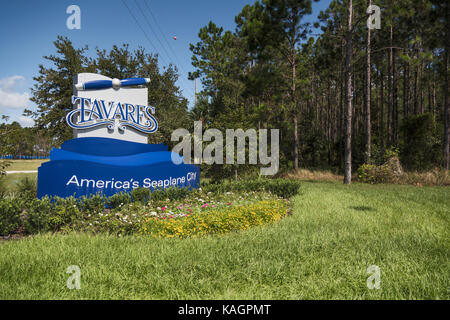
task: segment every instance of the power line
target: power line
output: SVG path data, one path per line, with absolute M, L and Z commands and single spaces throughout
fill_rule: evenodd
M 122 2 L 125 6 L 136 23 L 143 33 L 145 37 L 150 44 L 157 53 L 158 53 L 158 51 L 156 47 L 154 46 L 149 37 L 142 26 L 140 24 L 137 19 L 134 15 L 131 10 L 128 6 L 124 0 L 122 0 Z M 164 62 L 165 64 L 169 65 L 162 55 L 160 57 Z M 192 93 L 190 93 L 190 97 L 192 100 Z
M 170 59 L 170 56 L 165 47 L 160 40 L 153 28 L 149 22 L 146 15 L 145 16 L 144 12 L 138 3 L 137 0 L 134 0 L 135 3 L 145 20 L 147 24 L 150 28 L 150 29 L 155 35 L 155 37 L 163 49 L 169 59 Z
M 153 33 L 155 37 L 163 49 L 168 58 L 172 60 L 171 56 L 164 45 L 159 38 L 157 34 L 151 24 L 149 20 L 142 9 L 137 0 L 133 0 L 138 8 L 141 12 L 141 13 L 150 29 Z M 191 87 L 191 84 L 187 82 L 186 78 L 182 77 L 180 77 L 181 82 L 183 82 L 184 86 L 185 86 L 189 88 Z M 181 67 L 182 71 L 182 72 L 186 73 L 179 62 L 180 61 L 173 61 L 176 63 Z M 165 38 L 164 34 L 160 33 L 164 40 Z M 167 44 L 170 49 L 170 46 L 167 42 Z M 147 5 L 145 1 L 143 3 Z M 150 10 L 148 11 L 152 14 Z
M 155 16 L 149 6 L 145 0 L 143 0 L 144 3 L 146 7 L 157 27 L 161 35 L 174 57 L 178 66 L 179 66 L 181 70 L 185 75 L 187 79 L 188 72 L 184 69 L 182 64 L 181 64 L 179 59 L 176 53 L 173 49 L 169 42 L 167 40 L 167 34 L 163 31 L 158 22 Z M 192 85 L 189 81 L 189 83 L 188 87 L 193 89 Z
M 175 51 L 173 49 L 169 42 L 167 40 L 167 34 L 163 31 L 152 12 L 146 1 L 144 0 L 144 3 L 151 15 L 154 21 L 167 45 L 171 51 L 177 62 L 180 66 L 184 73 L 187 75 L 187 73 L 182 66 L 182 64 L 180 63 Z
M 157 52 L 158 54 L 158 51 L 149 38 L 147 34 L 138 21 L 124 0 L 122 0 L 122 2 L 126 7 L 136 23 L 143 33 L 146 38 L 150 44 L 154 49 L 156 53 Z M 164 60 L 162 56 L 161 57 L 164 61 L 164 63 L 169 64 Z

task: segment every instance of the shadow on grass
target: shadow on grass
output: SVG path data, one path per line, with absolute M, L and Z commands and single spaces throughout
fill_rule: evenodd
M 351 206 L 348 208 L 358 211 L 376 211 L 376 209 L 372 208 L 373 207 L 363 206 Z

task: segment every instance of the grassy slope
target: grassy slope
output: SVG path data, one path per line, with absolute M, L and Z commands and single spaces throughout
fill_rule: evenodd
M 293 200 L 293 215 L 275 224 L 228 236 L 181 240 L 154 240 L 143 237 L 118 238 L 105 236 L 72 235 L 58 236 L 45 235 L 14 241 L 0 242 L 0 298 L 62 299 L 69 298 L 108 299 L 114 298 L 149 299 L 365 299 L 449 298 L 450 273 L 449 188 L 423 188 L 389 185 L 374 186 L 357 184 L 347 187 L 337 183 L 304 183 L 302 194 Z M 64 270 L 72 264 L 81 266 L 81 290 L 68 290 L 65 285 L 68 275 Z M 374 264 L 381 268 L 381 290 L 370 290 L 366 287 L 367 267 Z
M 1 178 L 3 180 L 2 183 L 5 189 L 9 192 L 13 192 L 17 191 L 17 186 L 18 182 L 26 177 L 37 179 L 37 173 L 13 173 L 5 176 Z M 26 171 L 37 170 L 40 164 L 49 160 L 10 160 L 11 164 L 6 168 L 6 171 Z
M 37 169 L 41 164 L 42 163 L 48 161 L 47 159 L 45 160 L 11 160 L 11 165 L 6 168 L 7 171 L 20 171 L 37 170 Z
M 2 177 L 2 183 L 5 188 L 6 191 L 11 192 L 16 192 L 17 190 L 17 186 L 19 182 L 27 177 L 34 179 L 37 179 L 37 173 L 15 173 L 11 174 L 7 174 L 7 175 Z

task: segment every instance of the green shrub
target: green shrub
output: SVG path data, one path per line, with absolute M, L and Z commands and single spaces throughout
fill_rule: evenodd
M 73 197 L 63 198 L 56 197 L 51 200 L 48 196 L 41 199 L 34 199 L 29 202 L 26 209 L 25 221 L 24 226 L 27 233 L 32 234 L 51 231 L 56 232 L 68 227 L 79 222 L 83 218 L 77 204 L 77 200 Z
M 442 126 L 436 121 L 436 117 L 431 113 L 424 113 L 417 115 L 411 115 L 403 119 L 400 129 L 404 137 L 404 142 L 401 146 L 400 158 L 402 162 L 407 170 L 416 170 L 420 171 L 429 170 L 443 161 L 442 152 Z
M 362 182 L 367 183 L 373 184 L 377 182 L 377 174 L 376 170 L 377 166 L 372 164 L 363 164 L 357 169 L 357 173 L 358 181 Z
M 79 210 L 83 212 L 88 214 L 92 214 L 96 213 L 103 212 L 105 208 L 105 203 L 107 202 L 107 198 L 103 195 L 99 194 L 95 194 L 88 197 L 84 196 L 82 197 L 78 200 L 78 204 Z
M 113 209 L 129 203 L 132 201 L 130 194 L 125 192 L 119 192 L 121 193 L 117 193 L 110 197 L 106 199 L 107 208 L 108 207 Z
M 82 219 L 81 213 L 77 205 L 77 201 L 74 197 L 64 198 L 60 198 L 56 197 L 53 203 L 54 207 L 52 212 L 49 218 L 48 224 L 51 231 L 58 231 L 67 226 L 68 227 Z
M 132 201 L 139 202 L 144 204 L 150 201 L 162 201 L 166 199 L 173 200 L 177 200 L 188 197 L 189 193 L 193 191 L 186 187 L 181 188 L 172 187 L 168 188 L 162 189 L 157 189 L 153 191 L 147 188 L 139 188 L 133 189 L 131 193 L 131 197 Z
M 400 179 L 404 172 L 399 160 L 398 155 L 398 149 L 392 148 L 386 151 L 385 162 L 381 165 L 364 164 L 359 167 L 357 171 L 357 176 L 359 181 L 361 182 L 374 184 L 379 183 L 397 183 Z
M 7 191 L 5 185 L 4 180 L 1 175 L 0 178 L 0 199 L 5 197 L 7 193 Z
M 283 198 L 289 198 L 297 194 L 299 190 L 300 186 L 300 182 L 296 180 L 280 179 L 254 179 L 252 180 L 244 180 L 234 181 L 230 183 L 214 184 L 209 184 L 203 185 L 202 189 L 206 192 L 220 193 L 232 191 L 266 191 L 276 195 Z
M 6 168 L 11 165 L 11 161 L 4 160 L 0 160 L 0 177 L 6 175 Z
M 133 189 L 131 193 L 131 197 L 133 202 L 139 202 L 144 204 L 148 202 L 150 199 L 150 193 L 151 193 L 150 189 L 146 188 L 135 188 L 137 189 Z
M 358 177 L 358 181 L 371 184 L 391 182 L 394 178 L 394 174 L 389 166 L 385 164 L 380 166 L 368 164 L 363 164 L 358 168 L 357 173 Z
M 48 231 L 52 228 L 50 228 L 49 220 L 51 216 L 54 209 L 54 205 L 51 201 L 49 197 L 45 197 L 41 199 L 32 199 L 27 203 L 26 212 L 26 217 L 24 223 L 25 231 L 30 234 Z
M 280 197 L 287 199 L 298 194 L 300 186 L 300 182 L 295 180 L 273 179 L 274 180 L 269 180 L 270 182 L 265 185 L 264 186 L 264 190 L 265 190 Z
M 37 196 L 37 180 L 33 178 L 28 177 L 24 177 L 26 178 L 21 179 L 17 185 L 17 189 L 20 195 L 27 198 L 36 198 Z
M 3 198 L 6 194 L 6 188 L 4 183 L 4 179 L 3 179 L 6 174 L 6 173 L 5 169 L 12 163 L 9 161 L 4 160 L 0 161 L 0 198 Z
M 185 187 L 181 188 L 171 187 L 163 190 L 164 197 L 170 200 L 179 200 L 187 197 L 192 190 L 188 189 L 190 188 Z M 152 195 L 151 199 L 153 200 L 154 199 L 153 194 Z
M 8 235 L 13 233 L 17 231 L 21 224 L 21 217 L 20 217 L 22 210 L 22 202 L 17 199 L 9 199 L 5 198 L 0 200 L 0 235 Z

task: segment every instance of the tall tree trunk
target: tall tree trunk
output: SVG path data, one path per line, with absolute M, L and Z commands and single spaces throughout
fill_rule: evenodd
M 444 151 L 444 167 L 449 171 L 450 159 L 450 107 L 448 99 L 448 93 L 450 89 L 449 84 L 449 69 L 448 71 L 450 38 L 449 33 L 450 23 L 448 18 L 449 14 L 447 10 L 447 18 L 446 40 L 445 51 L 444 60 L 445 58 L 444 67 L 444 73 L 445 77 L 444 88 L 444 132 L 444 145 L 443 143 Z
M 417 94 L 418 84 L 418 66 L 416 66 L 414 73 L 414 93 L 413 91 L 414 97 L 414 114 L 419 114 L 418 96 Z
M 294 171 L 297 172 L 298 170 L 298 122 L 297 115 L 296 94 L 296 85 L 295 81 L 296 77 L 296 73 L 295 52 L 295 48 L 291 49 L 292 55 L 292 89 L 291 87 L 292 93 L 291 91 L 292 96 L 293 110 L 294 116 L 293 114 L 294 134 Z
M 389 53 L 388 76 L 388 99 L 387 122 L 387 144 L 388 148 L 391 144 L 392 138 L 392 117 L 393 95 L 393 47 L 392 49 L 393 43 L 393 27 L 391 24 L 390 29 L 390 34 L 389 38 L 390 44 Z
M 405 118 L 408 116 L 409 100 L 408 102 L 409 92 L 409 64 L 408 66 L 405 62 L 404 66 L 403 83 L 403 118 Z
M 297 114 L 295 111 L 293 116 L 294 132 L 294 169 L 297 173 L 298 169 L 298 123 Z
M 371 29 L 367 27 L 366 51 L 366 91 L 365 104 L 365 108 L 366 118 L 365 116 L 366 128 L 366 160 L 365 158 L 366 163 L 370 163 L 371 159 Z M 373 0 L 368 0 L 367 6 L 371 6 Z
M 420 80 L 419 84 L 420 100 L 420 109 L 421 113 L 424 113 L 425 109 L 424 111 L 424 64 L 425 63 L 421 62 L 420 67 Z
M 433 115 L 435 114 L 436 106 L 436 80 L 434 76 L 433 79 L 433 94 L 432 99 L 433 107 L 432 111 L 433 109 Z
M 381 154 L 384 155 L 385 147 L 385 142 L 384 138 L 385 134 L 384 129 L 384 75 L 382 71 L 380 73 L 380 117 L 379 121 L 380 125 L 379 129 L 380 145 Z
M 345 155 L 344 180 L 344 184 L 351 184 L 352 164 L 352 149 L 351 151 L 352 143 L 352 86 L 352 64 L 351 66 L 352 55 L 352 0 L 349 0 L 348 5 L 348 16 L 346 38 L 346 59 L 345 63 L 346 69 L 345 81 L 346 85 L 346 113 L 345 122 L 346 126 L 345 137 Z
M 432 73 L 431 66 L 428 66 L 429 74 L 428 72 L 429 76 L 427 88 L 428 92 L 428 112 L 431 113 L 432 113 L 432 82 L 433 84 L 432 77 Z
M 344 111 L 344 103 L 345 95 L 344 90 L 345 90 L 344 86 L 345 78 L 345 72 L 343 67 L 340 68 L 340 95 L 339 100 L 340 98 L 339 105 L 339 150 L 338 154 L 339 158 L 339 163 L 340 169 L 344 168 L 343 162 L 344 146 L 343 140 L 344 116 L 345 112 Z M 342 62 L 341 66 L 344 64 Z
M 327 98 L 327 150 L 328 166 L 331 166 L 331 142 L 332 138 L 331 119 L 331 74 L 329 80 L 328 78 Z
M 398 90 L 397 77 L 395 59 L 395 49 L 393 49 L 393 67 L 392 65 L 393 78 L 392 82 L 393 86 L 393 95 L 392 116 L 392 138 L 391 143 L 395 144 L 397 143 L 398 127 Z

